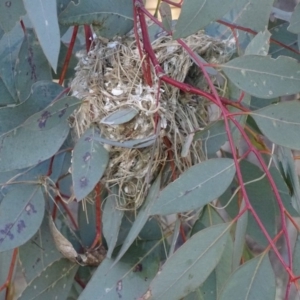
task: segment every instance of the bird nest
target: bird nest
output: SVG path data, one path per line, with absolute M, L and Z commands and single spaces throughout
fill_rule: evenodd
M 205 126 L 209 122 L 208 109 L 209 103 L 202 97 L 181 92 L 176 88 L 161 81 L 151 66 L 152 86 L 146 85 L 143 78 L 142 63 L 135 39 L 131 37 L 125 37 L 107 41 L 97 38 L 90 53 L 78 53 L 79 62 L 76 68 L 76 75 L 71 85 L 72 94 L 84 100 L 81 106 L 74 115 L 73 126 L 77 140 L 89 127 L 96 126 L 101 131 L 101 137 L 118 143 L 103 143 L 110 154 L 110 160 L 105 173 L 101 180 L 109 189 L 114 185 L 118 186 L 119 196 L 119 207 L 125 209 L 136 209 L 142 204 L 150 185 L 165 164 L 173 160 L 172 164 L 177 176 L 193 165 L 203 161 L 205 157 L 202 148 L 201 141 L 193 141 L 192 136 L 196 130 Z M 155 40 L 152 44 L 153 49 L 160 64 L 164 70 L 165 74 L 181 82 L 192 84 L 205 91 L 210 90 L 202 74 L 182 47 L 170 37 L 164 36 Z M 224 62 L 227 58 L 225 54 L 225 44 L 200 32 L 185 39 L 186 44 L 196 53 L 210 63 L 217 63 Z M 223 89 L 216 79 L 212 77 L 215 86 L 222 93 Z

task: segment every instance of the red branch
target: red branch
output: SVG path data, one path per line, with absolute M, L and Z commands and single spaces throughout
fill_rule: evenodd
M 100 182 L 96 184 L 95 191 L 95 204 L 96 210 L 95 208 L 96 220 L 96 236 L 90 248 L 93 249 L 97 246 L 102 244 L 102 216 L 101 205 L 102 201 L 101 196 L 101 184 Z

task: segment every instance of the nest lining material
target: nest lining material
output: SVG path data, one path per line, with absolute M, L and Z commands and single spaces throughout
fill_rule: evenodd
M 87 54 L 82 52 L 78 53 L 79 62 L 76 68 L 76 75 L 71 85 L 72 94 L 84 100 L 82 106 L 75 112 L 73 126 L 78 139 L 90 126 L 97 126 L 105 138 L 121 142 L 137 139 L 142 139 L 153 135 L 155 128 L 155 121 L 159 115 L 160 125 L 157 141 L 153 146 L 137 149 L 132 149 L 105 145 L 110 153 L 110 161 L 104 176 L 101 181 L 110 186 L 115 185 L 119 186 L 119 207 L 125 209 L 136 209 L 142 204 L 150 184 L 167 160 L 167 147 L 163 141 L 164 136 L 169 139 L 174 157 L 174 162 L 179 174 L 183 172 L 193 165 L 202 161 L 204 157 L 200 141 L 190 142 L 187 151 L 186 146 L 186 140 L 191 137 L 191 133 L 207 124 L 208 120 L 206 101 L 197 96 L 182 93 L 175 87 L 161 83 L 158 102 L 157 98 L 159 78 L 155 74 L 155 70 L 151 68 L 153 83 L 152 87 L 144 84 L 140 58 L 134 38 L 127 37 L 126 39 L 116 39 L 109 42 L 102 39 L 96 40 L 93 49 Z M 176 41 L 164 36 L 154 41 L 152 45 L 159 62 L 167 75 L 181 82 L 187 82 L 195 85 L 203 90 L 209 90 L 205 80 L 189 56 Z M 219 63 L 227 59 L 224 53 L 225 44 L 205 35 L 202 31 L 189 37 L 184 40 L 191 49 L 209 62 Z M 124 124 L 114 125 L 108 124 L 102 121 L 115 112 L 120 110 L 134 108 L 137 112 L 136 116 Z

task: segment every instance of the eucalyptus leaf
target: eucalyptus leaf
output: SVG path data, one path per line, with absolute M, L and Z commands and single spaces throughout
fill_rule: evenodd
M 33 25 L 35 31 L 37 35 L 38 39 L 45 54 L 54 71 L 56 71 L 58 58 L 59 54 L 60 44 L 60 35 L 58 23 L 56 1 L 25 0 L 23 0 L 24 5 L 28 15 Z
M 300 150 L 300 123 L 297 111 L 300 109 L 300 103 L 297 99 L 296 101 L 291 101 L 274 104 L 252 112 L 251 116 L 253 117 L 257 124 L 259 128 L 268 139 L 277 144 L 288 148 Z
M 249 44 L 245 50 L 245 55 L 259 55 L 266 56 L 268 53 L 269 49 L 269 45 L 271 34 L 267 29 L 265 31 L 261 32 L 258 33 Z
M 122 108 L 124 109 L 120 109 L 108 115 L 101 120 L 100 123 L 108 125 L 118 125 L 126 123 L 132 120 L 138 113 L 138 111 L 134 108 Z
M 109 154 L 105 148 L 99 143 L 95 143 L 95 135 L 97 134 L 97 130 L 93 127 L 87 130 L 81 137 L 78 142 L 77 142 L 73 151 L 72 164 L 72 174 L 74 193 L 77 200 L 81 200 L 85 197 L 92 191 L 103 175 L 106 169 L 107 165 L 109 161 Z
M 195 234 L 170 257 L 163 266 L 161 271 L 156 276 L 150 284 L 149 291 L 151 296 L 147 299 L 180 299 L 196 289 L 201 285 L 213 270 L 219 261 L 223 252 L 229 233 L 229 228 L 228 224 L 219 224 L 203 230 Z
M 161 2 L 159 8 L 160 15 L 162 19 L 163 26 L 166 31 L 171 32 L 172 28 L 172 13 L 171 8 L 169 4 L 165 2 Z
M 288 28 L 289 31 L 295 33 L 300 33 L 300 20 L 299 22 L 300 16 L 300 4 L 298 3 L 293 12 L 290 20 L 290 24 Z
M 43 220 L 45 207 L 44 198 L 41 186 L 37 185 L 29 185 L 20 184 L 8 193 L 3 199 L 0 204 L 0 252 L 6 251 L 17 247 L 28 241 L 38 230 Z
M 249 261 L 244 264 L 233 273 L 226 285 L 219 300 L 226 300 L 230 299 L 235 300 L 255 300 L 259 299 L 270 300 L 274 300 L 276 291 L 276 282 L 274 273 L 268 256 L 268 252 L 264 252 L 264 253 Z
M 211 159 L 191 167 L 181 175 L 178 179 L 171 183 L 164 189 L 160 193 L 158 197 L 152 206 L 150 212 L 151 216 L 156 214 L 165 215 L 174 213 L 183 212 L 199 208 L 219 197 L 227 188 L 235 175 L 235 169 L 233 160 L 225 158 L 220 158 L 216 159 Z
M 281 56 L 276 59 L 259 55 L 247 55 L 245 56 L 236 58 L 221 66 L 228 77 L 237 87 L 254 96 L 267 99 L 294 94 L 300 92 L 300 67 L 296 60 L 288 57 Z

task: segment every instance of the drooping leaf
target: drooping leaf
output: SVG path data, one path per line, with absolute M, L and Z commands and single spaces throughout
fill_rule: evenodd
M 25 277 L 27 282 L 29 282 L 41 274 L 42 271 L 44 270 L 55 261 L 63 257 L 56 248 L 49 230 L 48 220 L 48 216 L 45 216 L 41 225 L 36 234 L 26 243 L 19 248 L 19 257 L 21 264 L 22 268 L 22 272 Z
M 110 125 L 118 125 L 123 124 L 130 121 L 131 120 L 138 114 L 138 111 L 134 108 L 124 108 L 116 111 L 103 118 L 100 122 L 100 123 Z
M 259 299 L 270 300 L 274 300 L 276 291 L 276 282 L 274 273 L 267 253 L 264 253 L 247 262 L 237 269 L 235 273 L 231 276 L 222 293 L 220 300 L 255 300 Z
M 259 110 L 255 111 L 251 114 L 260 129 L 266 137 L 276 144 L 281 145 L 288 148 L 300 150 L 300 123 L 297 112 L 300 107 L 299 101 L 289 101 L 271 105 L 263 108 Z
M 69 124 L 65 121 L 50 129 L 45 131 L 28 130 L 26 127 L 20 127 L 5 134 L 0 137 L 1 148 L 0 149 L 0 172 L 15 170 L 29 167 L 46 160 L 54 155 L 60 148 L 67 137 L 69 132 Z
M 233 21 L 235 25 L 239 25 L 243 27 L 249 28 L 257 32 L 265 30 L 268 24 L 274 0 L 240 0 L 236 2 L 235 8 L 236 14 Z
M 122 259 L 114 266 L 112 266 L 114 261 L 110 259 L 105 259 L 97 269 L 78 300 L 88 300 L 93 299 L 96 294 L 98 300 L 134 299 L 139 299 L 146 291 L 152 278 L 155 276 L 159 268 L 159 247 L 156 242 L 150 241 L 152 242 L 138 242 L 133 245 Z M 150 249 L 154 249 L 151 253 L 147 253 Z
M 194 140 L 194 141 L 199 140 L 203 141 L 202 142 L 202 148 L 204 152 L 208 158 L 216 157 L 216 152 L 220 150 L 221 146 L 223 146 L 227 139 L 227 136 L 223 120 L 219 120 L 207 126 L 203 131 L 199 131 L 195 133 Z
M 165 30 L 171 32 L 172 28 L 172 13 L 171 8 L 169 4 L 164 2 L 161 2 L 159 8 L 160 15 L 162 19 L 163 26 Z
M 109 154 L 105 148 L 99 143 L 95 142 L 95 136 L 97 133 L 94 127 L 89 129 L 84 133 L 76 144 L 73 151 L 72 166 L 72 174 L 74 193 L 77 200 L 81 200 L 89 194 L 94 188 L 97 183 L 101 178 L 105 171 L 109 160 Z
M 133 5 L 131 0 L 122 0 L 100 1 L 88 0 L 83 2 L 82 1 L 76 4 L 72 1 L 63 12 L 59 15 L 59 23 L 66 25 L 78 25 L 91 24 L 97 35 L 112 39 L 116 35 L 122 36 L 131 30 L 133 26 Z
M 235 169 L 233 160 L 225 158 L 220 158 L 218 159 L 212 159 L 193 166 L 181 175 L 178 179 L 171 183 L 164 189 L 161 192 L 151 208 L 150 213 L 152 215 L 158 214 L 163 215 L 187 211 L 201 207 L 220 196 L 227 188 L 235 175 Z
M 299 22 L 300 16 L 300 4 L 298 3 L 293 12 L 290 20 L 290 24 L 288 28 L 289 31 L 293 33 L 300 33 L 300 20 Z
M 23 0 L 24 5 L 28 15 L 33 25 L 35 31 L 42 48 L 48 60 L 54 71 L 56 71 L 59 52 L 60 46 L 60 35 L 58 23 L 56 1 L 25 0 Z
M 16 65 L 16 71 L 15 76 L 17 93 L 20 101 L 23 102 L 28 96 L 30 92 L 32 84 L 40 80 L 52 80 L 51 69 L 40 45 L 34 34 L 34 32 L 30 29 L 26 29 L 26 34 L 19 52 L 18 59 Z
M 259 55 L 248 55 L 236 58 L 221 66 L 228 77 L 236 86 L 254 96 L 268 99 L 278 97 L 276 96 L 291 95 L 300 91 L 300 67 L 296 60 L 286 57 L 281 56 L 276 59 Z
M 151 207 L 153 204 L 158 195 L 160 188 L 161 181 L 161 177 L 160 174 L 150 188 L 144 204 L 143 205 L 143 206 L 139 212 L 121 248 L 115 260 L 115 263 L 119 261 L 120 259 L 129 248 L 134 241 L 138 236 L 140 232 L 146 223 L 148 219 L 151 209 Z
M 22 185 L 20 184 L 8 193 L 3 199 L 0 204 L 0 252 L 6 251 L 17 247 L 24 244 L 26 242 L 37 232 L 43 220 L 45 204 L 41 186 L 33 185 Z
M 69 293 L 76 273 L 78 269 L 78 265 L 73 263 L 66 259 L 62 258 L 51 265 L 44 269 L 42 273 L 32 281 L 29 284 L 26 288 L 18 298 L 23 300 L 36 299 L 65 299 Z
M 124 213 L 124 210 L 117 209 L 118 201 L 117 196 L 118 198 L 118 190 L 114 185 L 111 189 L 111 193 L 108 196 L 104 206 L 102 219 L 103 225 L 103 234 L 105 238 L 106 242 L 108 246 L 107 258 L 111 258 L 112 253 L 115 247 L 117 242 L 120 229 Z
M 19 20 L 20 22 L 21 16 L 22 16 L 26 14 L 26 12 L 24 8 L 23 1 L 11 1 L 1 0 L 0 3 L 0 28 L 2 28 L 5 32 L 9 32 L 16 24 Z
M 186 37 L 198 31 L 210 23 L 210 22 L 218 19 L 225 15 L 237 2 L 233 0 L 222 0 L 224 1 L 212 0 L 208 1 L 204 0 L 191 0 L 183 2 L 180 15 L 175 27 L 173 38 L 176 39 Z
M 156 276 L 150 284 L 149 291 L 150 297 L 147 299 L 179 299 L 193 291 L 202 284 L 215 267 L 219 260 L 223 252 L 229 233 L 229 228 L 228 224 L 219 224 L 203 230 L 195 234 L 168 259 L 162 268 L 161 272 L 156 275 Z
M 20 24 L 18 24 L 8 32 L 4 34 L 0 41 L 0 76 L 14 101 L 15 103 L 18 99 L 15 84 L 15 66 L 18 55 L 22 42 L 24 38 L 24 34 L 21 28 Z
M 73 112 L 82 102 L 82 101 L 75 97 L 71 96 L 67 96 L 62 98 L 51 103 L 51 104 L 41 111 L 36 113 L 27 119 L 21 126 L 29 130 L 36 131 L 36 130 L 41 131 L 48 130 L 58 125 L 62 122 L 65 122 L 68 118 Z
M 249 44 L 245 50 L 245 55 L 260 55 L 265 56 L 268 54 L 269 48 L 269 44 L 271 35 L 269 31 L 267 29 L 262 32 L 259 32 L 253 39 Z

